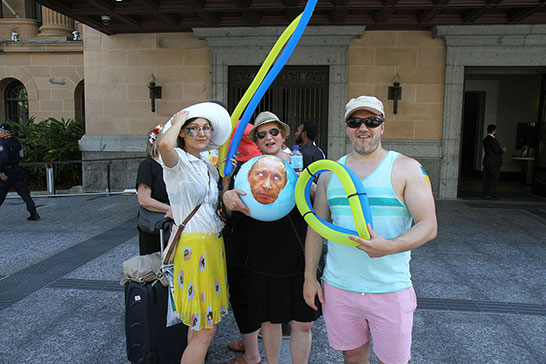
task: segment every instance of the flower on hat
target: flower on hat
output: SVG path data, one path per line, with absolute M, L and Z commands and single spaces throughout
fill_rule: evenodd
M 160 134 L 165 125 L 165 123 L 157 125 L 150 133 L 149 138 L 149 140 L 150 144 L 154 145 L 158 135 Z

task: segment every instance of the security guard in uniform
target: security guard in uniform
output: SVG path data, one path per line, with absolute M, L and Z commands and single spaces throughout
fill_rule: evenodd
M 28 187 L 24 182 L 24 173 L 22 169 L 18 167 L 19 160 L 22 156 L 22 149 L 21 144 L 16 138 L 11 135 L 11 126 L 8 124 L 0 124 L 0 207 L 4 201 L 10 188 L 14 187 L 17 193 L 21 196 L 25 203 L 30 214 L 27 220 L 34 221 L 41 220 L 37 212 L 35 204 L 30 195 L 30 191 Z

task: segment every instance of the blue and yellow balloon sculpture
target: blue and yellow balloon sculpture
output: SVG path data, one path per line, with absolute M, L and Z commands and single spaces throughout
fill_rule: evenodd
M 367 195 L 357 175 L 349 168 L 336 162 L 329 160 L 320 160 L 314 162 L 304 169 L 298 179 L 295 190 L 296 205 L 310 227 L 321 236 L 329 240 L 342 244 L 354 246 L 359 244 L 349 239 L 348 235 L 354 235 L 369 240 L 370 236 L 366 223 L 369 223 L 373 229 L 373 224 L 371 211 Z M 357 231 L 339 227 L 317 216 L 312 207 L 310 196 L 310 191 L 313 180 L 321 173 L 326 171 L 331 171 L 339 178 L 347 194 Z
M 219 150 L 219 169 L 222 176 L 227 176 L 231 174 L 233 170 L 233 165 L 225 162 L 231 160 L 237 150 L 245 129 L 250 119 L 263 96 L 283 67 L 292 53 L 300 39 L 311 17 L 318 0 L 309 0 L 304 10 L 289 26 L 281 35 L 265 60 L 258 73 L 238 104 L 231 116 L 232 128 L 236 124 L 243 110 L 245 110 L 238 127 L 234 134 L 228 151 L 228 141 Z M 281 51 L 283 50 L 272 68 L 271 66 Z

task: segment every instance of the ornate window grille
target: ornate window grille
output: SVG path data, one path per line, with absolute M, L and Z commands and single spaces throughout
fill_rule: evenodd
M 5 90 L 4 98 L 6 115 L 5 116 L 7 121 L 10 121 L 24 124 L 29 121 L 28 98 L 27 91 L 23 84 L 19 81 L 15 80 L 8 84 Z

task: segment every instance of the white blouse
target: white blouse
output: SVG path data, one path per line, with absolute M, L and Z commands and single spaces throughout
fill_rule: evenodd
M 219 177 L 218 172 L 208 158 L 202 156 L 199 159 L 179 148 L 174 148 L 178 155 L 178 163 L 172 168 L 167 167 L 161 160 L 163 168 L 163 175 L 174 219 L 176 224 L 180 225 L 197 205 L 202 202 L 201 206 L 185 227 L 184 233 L 190 232 L 217 233 L 221 231 L 223 227 L 222 222 L 216 213 L 216 208 L 218 204 L 218 188 L 217 184 Z

